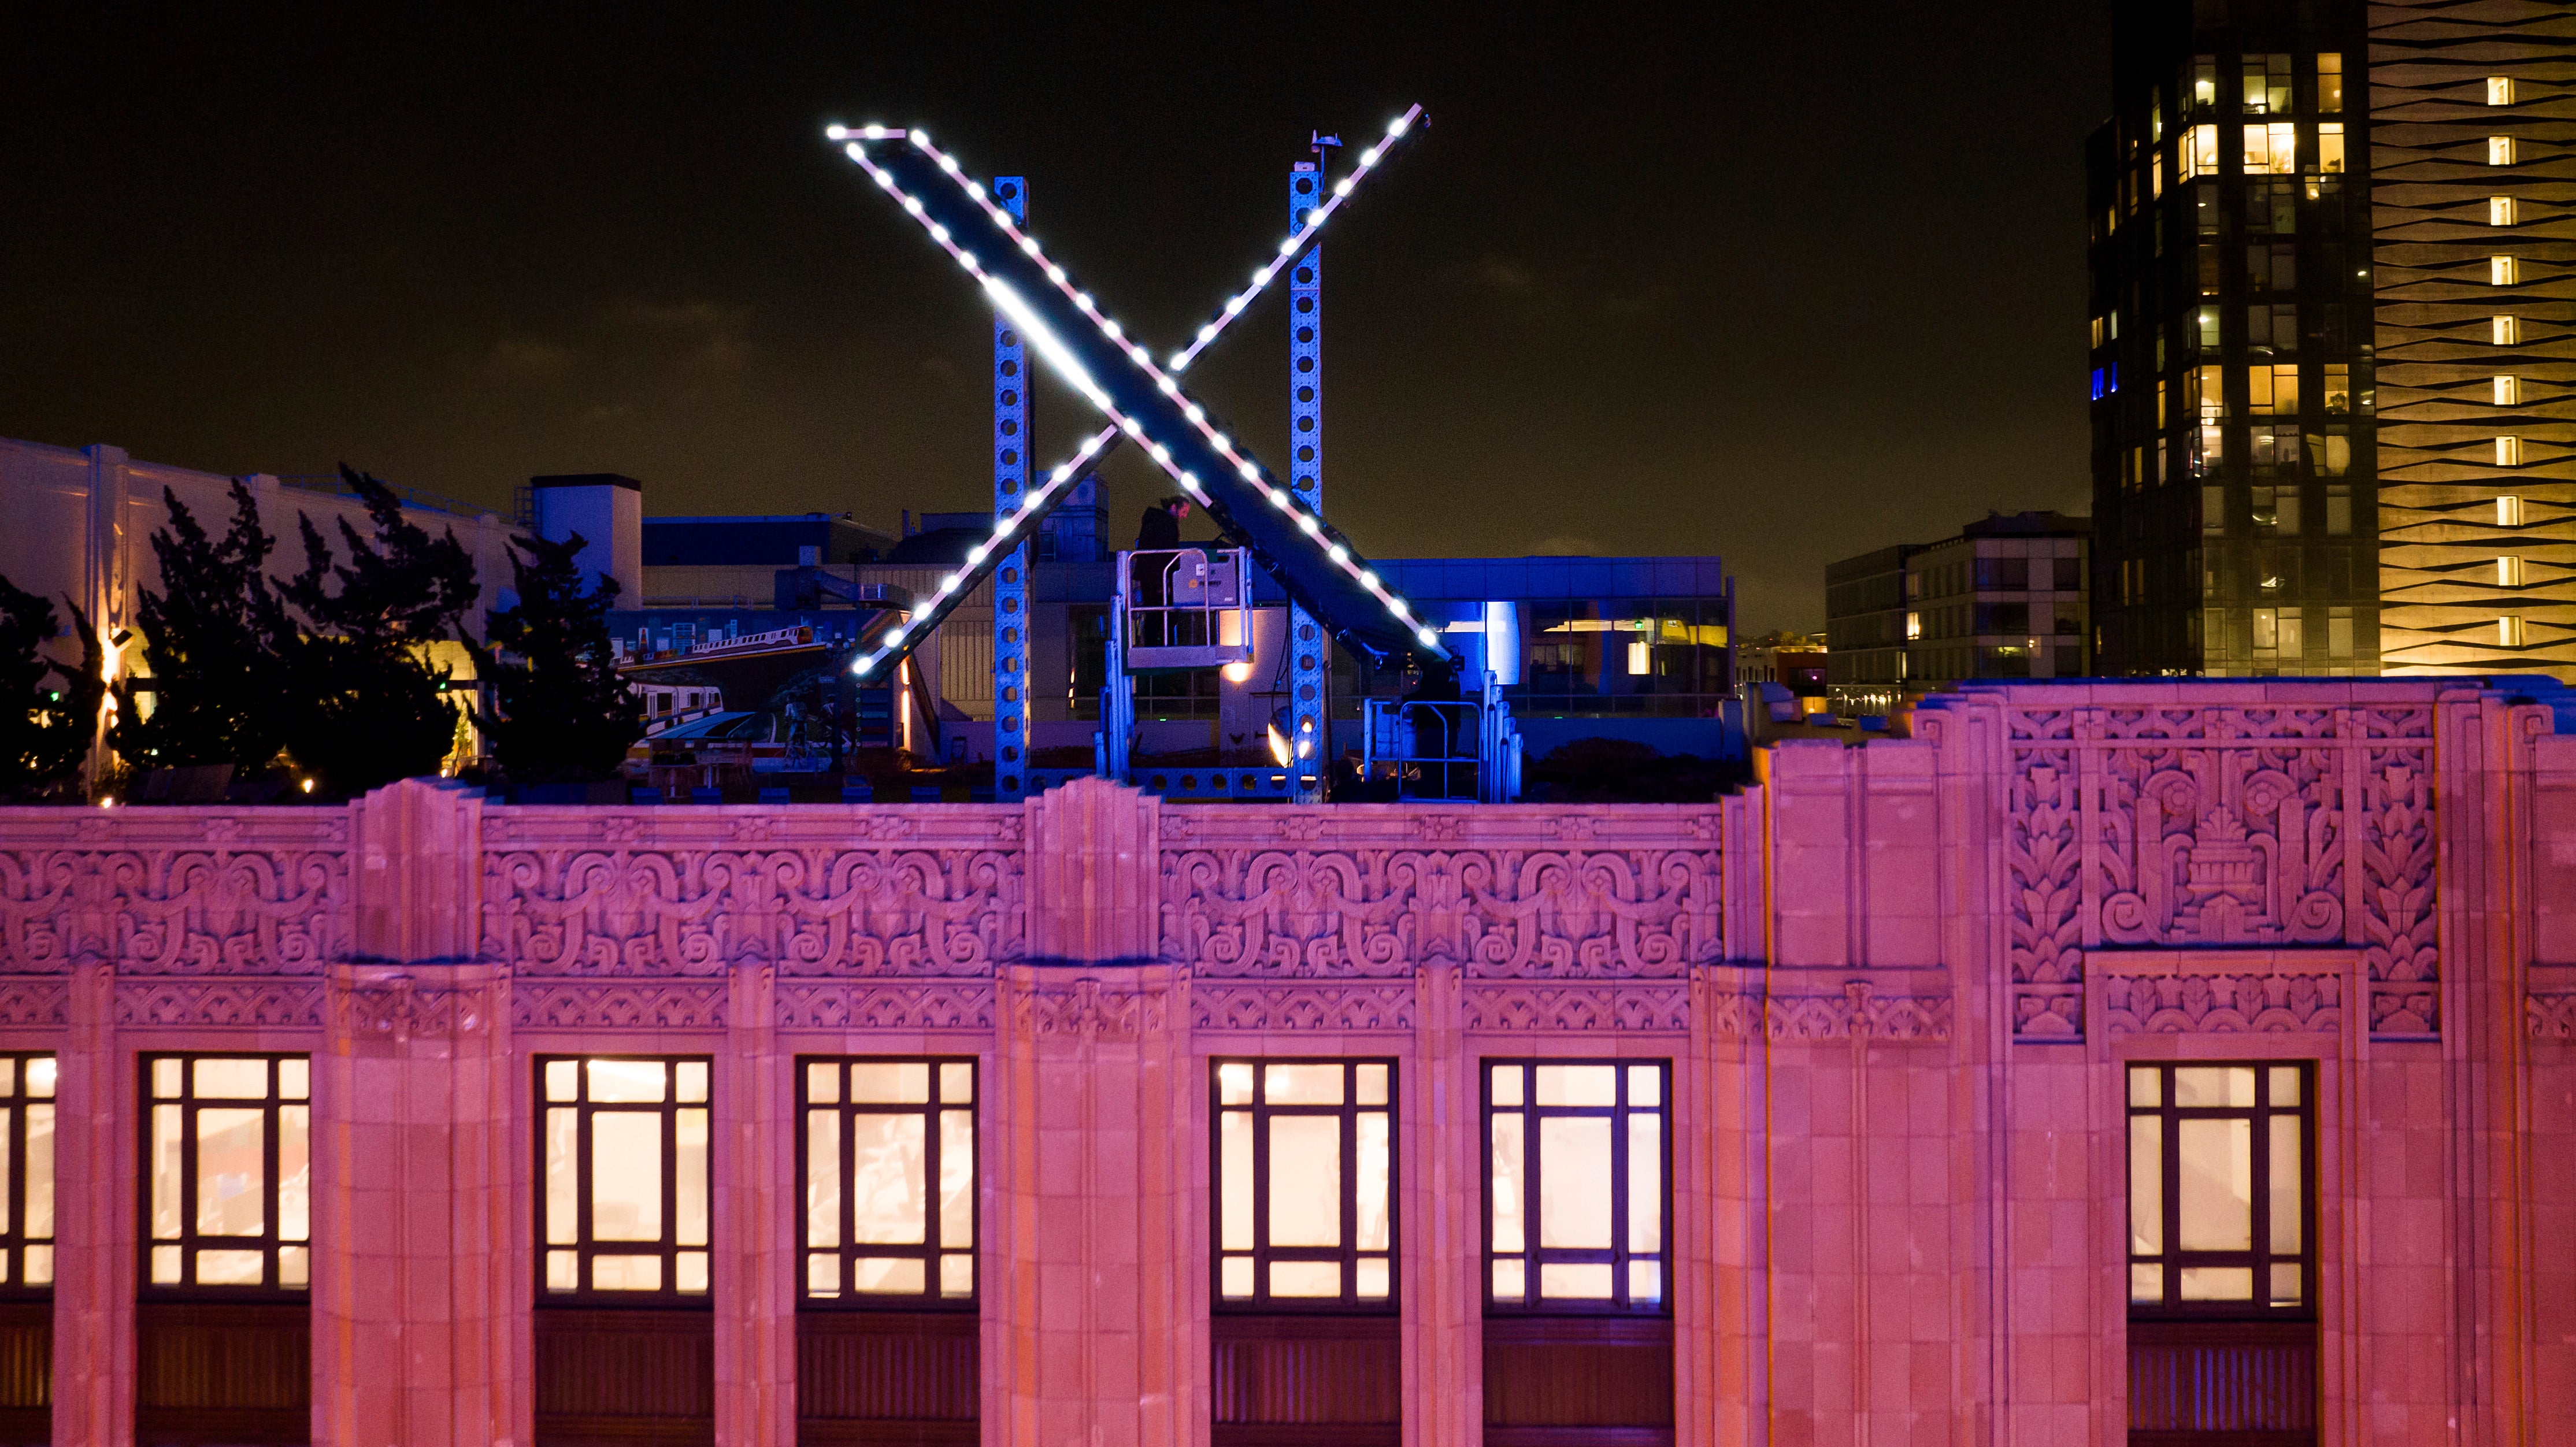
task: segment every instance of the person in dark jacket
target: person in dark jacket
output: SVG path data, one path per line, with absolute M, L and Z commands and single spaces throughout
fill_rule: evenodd
M 1190 504 L 1186 498 L 1176 495 L 1162 498 L 1143 512 L 1136 549 L 1140 551 L 1170 551 L 1180 548 L 1180 524 L 1188 515 Z
M 1136 550 L 1139 555 L 1130 562 L 1135 586 L 1135 606 L 1160 609 L 1165 603 L 1164 570 L 1169 558 L 1161 556 L 1181 548 L 1179 528 L 1191 508 L 1186 497 L 1168 495 L 1147 508 L 1142 516 Z M 1140 619 L 1134 642 L 1142 646 L 1161 646 L 1166 640 L 1163 614 L 1151 613 Z

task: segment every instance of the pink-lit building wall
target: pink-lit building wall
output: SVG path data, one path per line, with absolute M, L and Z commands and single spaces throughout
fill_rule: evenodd
M 539 1357 L 533 1058 L 565 1052 L 712 1056 L 714 1254 L 701 1391 L 636 1440 L 1174 1444 L 1266 1440 L 1214 1422 L 1246 1360 L 1294 1366 L 1295 1341 L 1236 1351 L 1211 1335 L 1210 1057 L 1384 1057 L 1397 1061 L 1399 1419 L 1347 1437 L 1407 1443 L 2109 1444 L 2128 1440 L 2133 1373 L 2165 1371 L 2129 1341 L 2124 1063 L 2297 1061 L 2313 1069 L 2316 1144 L 2313 1441 L 2535 1443 L 2576 1438 L 2576 746 L 2546 706 L 2468 682 L 2011 685 L 1933 699 L 1901 739 L 1767 749 L 1754 787 L 1706 805 L 1186 807 L 1092 780 L 1016 805 L 504 808 L 465 790 L 406 782 L 342 809 L 0 810 L 0 1046 L 59 1058 L 58 1243 L 49 1311 L 53 1441 L 126 1444 L 155 1385 L 138 1363 L 141 1056 L 171 1050 L 308 1052 L 314 1061 L 310 1440 L 339 1444 L 574 1441 Z M 1490 1421 L 1482 1175 L 1478 1063 L 1493 1057 L 1671 1062 L 1670 1424 L 1602 1432 Z M 968 1055 L 979 1061 L 981 1221 L 971 1423 L 819 1425 L 799 1405 L 797 1056 Z

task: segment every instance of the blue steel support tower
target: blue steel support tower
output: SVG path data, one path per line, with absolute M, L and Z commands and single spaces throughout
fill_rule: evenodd
M 1316 245 L 1297 261 L 1290 275 L 1290 488 L 1302 506 L 1321 514 L 1321 373 L 1320 342 L 1322 246 Z M 1285 636 L 1290 703 L 1290 768 L 1299 802 L 1321 801 L 1323 773 L 1331 750 L 1327 698 L 1331 643 L 1303 606 L 1290 605 Z M 1302 223 L 1324 198 L 1323 143 L 1319 137 L 1314 161 L 1297 162 L 1292 168 L 1289 193 L 1292 229 Z
M 1026 790 L 1028 733 L 1027 630 L 1030 548 L 1024 537 L 993 572 L 993 621 L 994 778 L 996 798 L 1020 797 Z M 994 511 L 998 521 L 1022 506 L 1028 481 L 1031 407 L 1025 343 L 1014 323 L 997 311 L 994 320 Z M 1018 224 L 1027 224 L 1026 178 L 1002 175 L 993 181 L 993 196 Z

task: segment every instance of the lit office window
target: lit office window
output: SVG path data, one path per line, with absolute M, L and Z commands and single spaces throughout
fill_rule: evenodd
M 2521 340 L 2520 317 L 2511 315 L 2498 315 L 2491 318 L 2491 342 L 2495 345 L 2518 345 Z
M 2340 113 L 2343 108 L 2343 57 L 2338 53 L 2319 53 L 2316 58 L 2318 89 L 2318 110 L 2323 113 Z
M 2510 255 L 2496 255 L 2490 257 L 2490 285 L 2511 286 L 2520 283 L 2518 258 Z
M 2313 1140 L 2309 1070 L 2301 1065 L 2141 1064 L 2127 1068 L 2130 1298 L 2133 1311 L 2230 1315 L 2303 1313 L 2313 1300 L 2312 1160 Z
M 2493 379 L 2493 403 L 2499 406 L 2514 406 L 2521 402 L 2521 392 L 2518 375 L 2496 375 Z
M 1669 1063 L 1488 1062 L 1485 1069 L 1487 1301 L 1495 1309 L 1662 1311 L 1668 1298 L 1670 1135 L 1667 1125 Z
M 2489 200 L 2489 220 L 2491 226 L 2508 227 L 2518 224 L 2518 199 L 2511 196 L 2491 196 Z
M 804 1184 L 804 1296 L 808 1301 L 895 1307 L 972 1304 L 976 1285 L 976 1062 L 971 1059 L 843 1059 L 801 1060 L 800 1177 Z
M 1392 1263 L 1395 1246 L 1395 1162 L 1392 1137 L 1394 1069 L 1391 1061 L 1214 1060 L 1216 1283 L 1220 1302 L 1251 1305 L 1390 1307 L 1394 1301 Z
M 2486 103 L 2491 106 L 2511 105 L 2515 103 L 2515 82 L 2513 78 L 2504 76 L 2491 76 L 2486 79 Z
M 704 1058 L 595 1057 L 539 1058 L 537 1067 L 544 1106 L 540 1145 L 541 1289 L 548 1299 L 592 1295 L 609 1300 L 704 1295 L 709 1283 L 710 1062 Z
M 2492 166 L 2508 166 L 2516 164 L 2517 156 L 2516 138 L 2511 135 L 2489 136 L 2487 143 L 2487 163 Z
M 2248 54 L 2242 60 L 2242 109 L 2249 114 L 2261 113 L 2284 114 L 2291 110 L 2291 57 L 2286 54 Z
M 2521 587 L 2526 585 L 2526 575 L 2523 558 L 2519 555 L 2499 555 L 2495 561 L 2496 585 L 2502 587 Z
M 2243 171 L 2247 174 L 2294 174 L 2296 170 L 2295 157 L 2295 124 L 2290 121 L 2244 125 Z
M 2500 615 L 2497 620 L 2497 642 L 2499 647 L 2520 648 L 2528 644 L 2526 620 L 2520 615 Z
M 2499 495 L 2495 500 L 2495 520 L 2497 526 L 2511 528 L 2523 526 L 2524 522 L 2523 498 L 2518 495 Z
M 2324 174 L 2340 174 L 2346 169 L 2346 151 L 2344 125 L 2338 122 L 2320 123 L 2318 130 L 2318 170 Z
M 55 1221 L 54 1191 L 56 1059 L 50 1054 L 0 1054 L 0 1288 L 48 1288 L 53 1282 Z
M 2217 137 L 2218 128 L 2213 123 L 2190 127 L 2182 133 L 2179 142 L 2178 162 L 2181 178 L 2187 179 L 2204 176 L 2215 176 L 2220 172 Z
M 305 1291 L 310 1284 L 310 1070 L 308 1057 L 300 1055 L 154 1055 L 142 1059 L 148 1107 L 144 1142 L 149 1221 L 144 1280 L 151 1287 Z

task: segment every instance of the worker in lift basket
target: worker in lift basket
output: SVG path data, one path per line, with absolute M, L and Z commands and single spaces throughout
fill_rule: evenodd
M 1144 510 L 1131 571 L 1137 593 L 1130 605 L 1153 610 L 1165 606 L 1164 574 L 1171 554 L 1181 548 L 1180 525 L 1191 510 L 1188 499 L 1177 495 L 1164 497 Z M 1138 646 L 1162 646 L 1165 640 L 1165 615 L 1158 612 L 1143 615 L 1132 639 Z

